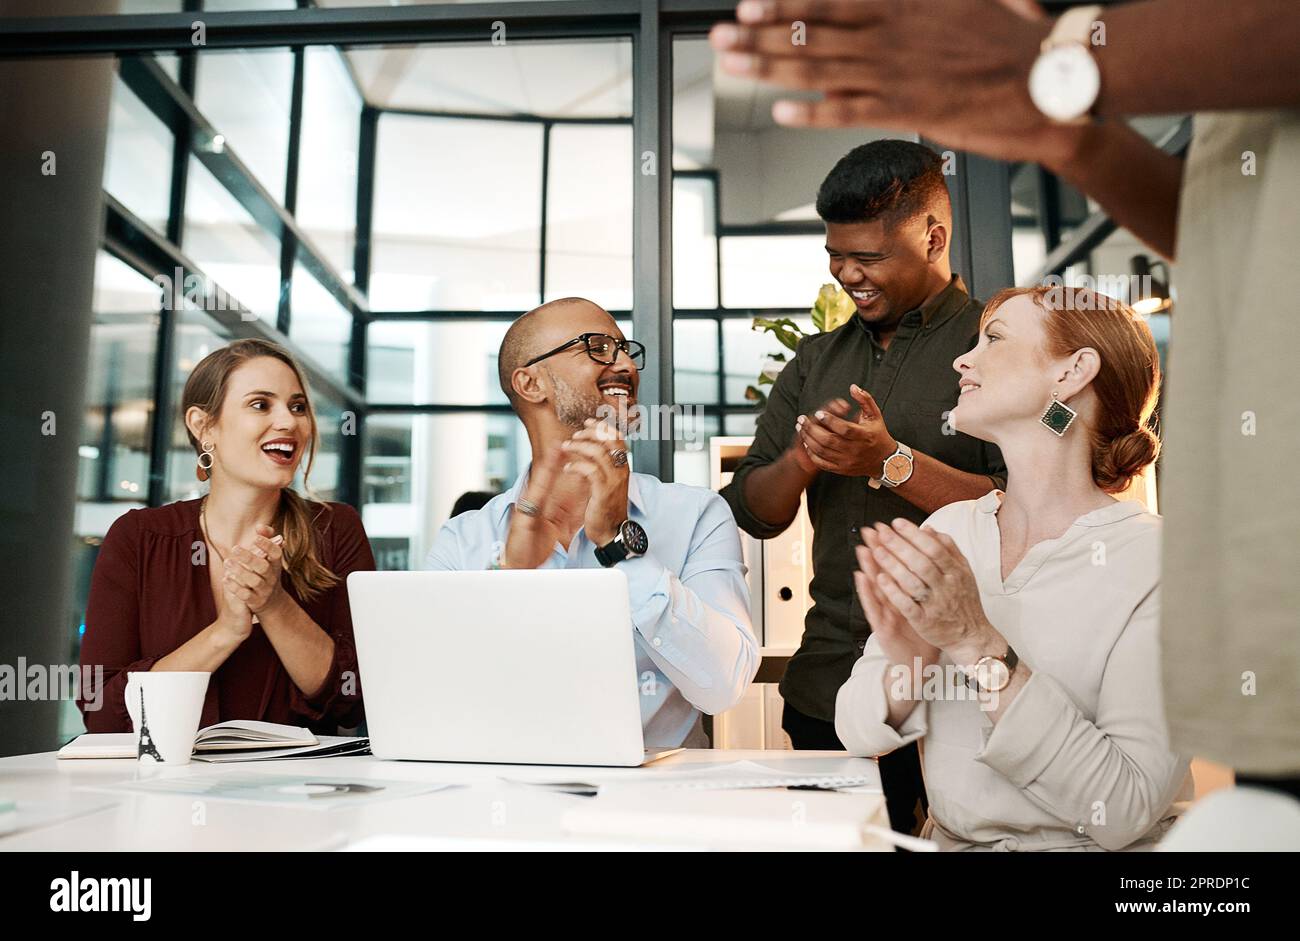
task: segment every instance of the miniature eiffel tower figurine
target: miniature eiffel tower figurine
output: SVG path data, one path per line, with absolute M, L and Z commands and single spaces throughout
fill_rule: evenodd
M 146 715 L 143 689 L 140 690 L 141 706 L 140 735 L 137 759 L 142 759 L 147 756 L 162 764 L 163 759 L 154 744 L 148 728 Z

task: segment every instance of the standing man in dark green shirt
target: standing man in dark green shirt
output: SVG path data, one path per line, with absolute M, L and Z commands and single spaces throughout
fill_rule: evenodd
M 976 345 L 981 308 L 949 266 L 951 206 L 939 156 L 919 143 L 883 139 L 857 147 L 837 163 L 819 189 L 816 208 L 825 225 L 830 272 L 855 301 L 858 315 L 834 331 L 805 338 L 774 384 L 752 445 L 723 493 L 742 529 L 758 538 L 773 538 L 794 522 L 805 490 L 814 533 L 812 599 L 801 644 L 791 659 L 779 688 L 784 699 L 783 725 L 796 749 L 841 749 L 833 724 L 836 695 L 862 651 L 870 630 L 851 580 L 861 527 L 902 517 L 920 523 L 937 508 L 1005 487 L 1005 469 L 998 448 L 955 431 L 947 420 L 959 394 L 953 361 Z M 892 827 L 905 833 L 914 830 L 916 801 L 926 806 L 917 748 L 912 744 L 879 759 Z

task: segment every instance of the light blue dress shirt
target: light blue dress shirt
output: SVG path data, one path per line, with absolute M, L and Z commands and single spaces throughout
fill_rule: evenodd
M 638 684 L 646 747 L 675 747 L 684 743 L 698 720 L 698 711 L 713 715 L 737 705 L 757 672 L 760 656 L 750 617 L 748 593 L 737 526 L 729 507 L 717 493 L 699 487 L 663 482 L 651 476 L 633 473 L 629 482 L 629 517 L 646 529 L 650 546 L 648 554 L 616 564 L 627 575 L 638 675 L 627 679 Z M 453 571 L 489 569 L 500 555 L 507 537 L 511 512 L 529 476 L 526 469 L 512 488 L 481 508 L 449 520 L 441 529 L 427 557 L 427 569 Z M 585 530 L 580 528 L 568 549 L 558 544 L 541 568 L 600 568 Z

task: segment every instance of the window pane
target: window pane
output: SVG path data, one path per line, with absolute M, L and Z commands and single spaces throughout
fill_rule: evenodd
M 365 422 L 363 484 L 364 519 L 366 530 L 377 550 L 390 554 L 407 546 L 411 567 L 422 568 L 430 544 L 458 497 L 468 491 L 500 492 L 511 486 L 531 455 L 523 425 L 512 415 L 468 413 L 416 415 L 370 415 Z
M 568 296 L 583 296 L 610 310 L 632 309 L 632 135 L 630 126 L 560 126 L 551 130 L 548 178 L 546 284 L 545 301 Z
M 756 432 L 756 424 L 761 413 L 757 410 L 750 412 L 727 414 L 724 419 L 725 434 L 729 436 L 739 436 L 752 437 Z
M 275 326 L 281 292 L 279 240 L 258 225 L 247 211 L 217 180 L 197 158 L 191 158 L 187 187 L 184 249 L 208 277 L 266 323 Z
M 179 82 L 180 78 L 179 69 L 179 57 L 174 53 L 156 53 L 155 56 L 159 65 L 168 76 L 174 81 Z
M 348 374 L 348 360 L 353 322 L 351 314 L 316 279 L 306 268 L 296 262 L 294 269 L 290 309 L 289 335 L 295 347 L 341 380 L 346 381 Z
M 1037 164 L 1025 163 L 1012 167 L 1010 181 L 1013 268 L 1016 284 L 1024 284 L 1042 265 L 1046 256 L 1046 242 L 1041 226 L 1041 203 L 1040 172 Z
M 721 239 L 722 305 L 728 308 L 812 307 L 821 285 L 830 281 L 824 236 L 819 235 L 780 236 L 729 236 Z
M 316 417 L 319 440 L 315 457 L 308 480 L 312 498 L 323 501 L 338 501 L 341 465 L 340 456 L 342 440 L 342 415 L 344 407 L 339 401 L 326 395 L 319 388 L 311 388 L 310 392 Z M 307 470 L 303 465 L 296 482 L 296 488 L 306 496 L 307 491 L 303 484 L 302 472 Z M 355 422 L 349 426 L 355 428 Z
M 687 177 L 674 179 L 672 212 L 673 232 L 673 304 L 677 309 L 712 309 L 718 306 L 718 264 L 715 227 L 715 186 L 709 178 Z
M 751 320 L 746 318 L 730 318 L 723 321 L 724 368 L 726 373 L 726 395 L 728 404 L 746 404 L 745 389 L 751 385 L 756 385 L 761 371 L 769 357 L 782 352 L 788 361 L 793 358 L 793 353 L 787 349 L 770 333 L 753 331 Z M 810 317 L 798 316 L 790 318 L 807 334 L 815 331 Z M 766 394 L 771 392 L 771 385 L 758 385 L 759 390 Z
M 1090 210 L 1088 200 L 1077 190 L 1062 181 L 1044 177 L 1044 173 L 1035 164 L 1021 164 L 1013 168 L 1010 182 L 1013 266 L 1016 283 L 1022 285 L 1031 282 L 1044 263 L 1049 249 L 1042 222 L 1044 194 L 1050 196 L 1054 205 L 1049 207 L 1059 222 L 1059 242 L 1067 242 L 1072 233 L 1088 217 Z
M 389 114 L 379 121 L 370 297 L 372 310 L 466 309 L 471 310 L 525 310 L 539 303 L 542 126 L 524 123 L 431 118 Z
M 116 258 L 100 250 L 96 258 L 93 321 L 87 379 L 85 412 L 79 447 L 77 497 L 72 548 L 72 583 L 66 664 L 76 664 L 85 627 L 85 614 L 92 572 L 104 535 L 120 515 L 147 502 L 151 430 L 154 417 L 154 363 L 161 296 L 157 285 Z M 60 709 L 60 741 L 84 732 L 84 724 L 73 700 L 66 700 Z
M 772 105 L 781 98 L 816 98 L 812 92 L 792 92 L 772 84 L 730 76 L 717 66 L 716 54 L 703 37 L 678 38 L 673 41 L 673 170 L 705 169 L 717 174 L 720 183 L 720 219 L 727 225 L 759 225 L 796 220 L 817 220 L 814 205 L 816 190 L 835 163 L 856 146 L 874 139 L 900 137 L 897 132 L 863 128 L 810 130 L 777 125 L 772 117 Z
M 183 421 L 182 390 L 193 368 L 206 356 L 229 341 L 229 336 L 204 312 L 187 309 L 181 312 L 178 319 L 175 338 L 177 358 L 171 389 L 173 412 L 169 419 L 171 428 L 171 447 L 168 458 L 168 481 L 169 501 L 199 498 L 206 492 L 206 485 L 199 484 L 196 474 L 197 455 L 188 440 Z
M 97 255 L 94 292 L 95 311 L 86 389 L 86 406 L 79 449 L 78 498 L 103 504 L 118 501 L 137 503 L 148 499 L 150 439 L 154 410 L 153 382 L 160 294 L 157 285 L 103 250 Z
M 508 17 L 504 43 L 494 44 L 485 28 L 482 42 L 396 46 L 350 50 L 348 54 L 368 101 L 381 108 L 513 116 L 524 114 L 549 117 L 630 117 L 632 112 L 631 43 L 627 39 L 522 41 L 511 38 Z
M 169 212 L 174 137 L 169 130 L 116 75 L 114 81 L 105 161 L 104 188 L 127 208 L 158 232 L 165 234 Z
M 409 404 L 494 404 L 508 402 L 499 385 L 497 364 L 500 345 L 510 323 L 505 321 L 487 322 L 457 321 L 425 323 L 379 322 L 368 325 L 367 344 L 367 398 L 374 402 Z
M 674 39 L 672 48 L 673 64 L 673 168 L 677 170 L 706 168 L 714 165 L 714 139 L 716 115 L 713 81 L 714 55 L 707 38 Z
M 683 404 L 718 403 L 718 375 L 719 345 L 718 326 L 714 320 L 679 319 L 674 320 L 673 332 L 674 342 L 674 365 L 673 388 L 675 401 Z
M 284 202 L 293 78 L 293 54 L 287 50 L 250 51 L 205 52 L 197 62 L 195 102 L 199 110 L 225 138 L 227 147 L 237 155 L 278 202 Z
M 361 102 L 338 51 L 331 48 L 311 47 L 306 50 L 297 201 L 297 220 L 313 242 L 336 269 L 352 281 Z
M 697 421 L 694 430 L 694 440 L 676 439 L 674 446 L 674 481 L 681 483 L 713 489 L 709 465 L 710 454 L 709 439 L 719 434 L 719 418 L 713 415 L 700 417 Z

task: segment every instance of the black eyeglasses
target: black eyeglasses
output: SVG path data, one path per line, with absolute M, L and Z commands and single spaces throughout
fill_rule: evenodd
M 578 344 L 583 344 L 587 355 L 594 361 L 603 365 L 611 365 L 616 362 L 619 352 L 625 352 L 638 370 L 644 368 L 645 356 L 645 346 L 634 340 L 621 340 L 605 334 L 597 333 L 585 333 L 546 353 L 533 358 L 523 365 L 527 367 L 560 353 Z

